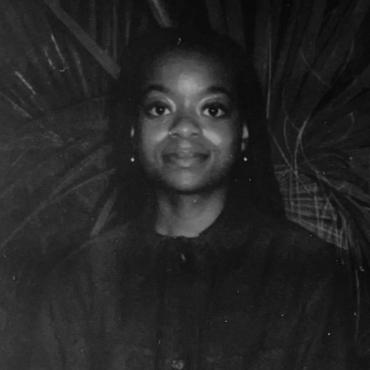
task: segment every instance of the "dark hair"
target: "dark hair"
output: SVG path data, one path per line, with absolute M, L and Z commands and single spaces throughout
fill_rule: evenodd
M 113 92 L 110 114 L 111 132 L 114 145 L 113 159 L 118 170 L 117 179 L 121 192 L 120 200 L 118 206 L 125 219 L 130 218 L 139 213 L 144 205 L 151 197 L 151 189 L 139 164 L 130 165 L 130 157 L 133 151 L 132 143 L 130 143 L 130 130 L 136 121 L 139 82 L 144 72 L 153 60 L 166 53 L 177 50 L 198 52 L 214 58 L 222 62 L 233 74 L 237 88 L 239 108 L 247 123 L 250 135 L 247 152 L 248 162 L 244 163 L 240 158 L 235 164 L 232 174 L 231 196 L 238 198 L 238 203 L 246 205 L 252 201 L 258 209 L 277 215 L 283 215 L 283 209 L 277 182 L 273 174 L 271 156 L 261 93 L 252 62 L 239 46 L 227 36 L 218 34 L 211 31 L 199 33 L 193 30 L 169 29 L 163 29 L 132 41 L 123 54 L 120 78 Z

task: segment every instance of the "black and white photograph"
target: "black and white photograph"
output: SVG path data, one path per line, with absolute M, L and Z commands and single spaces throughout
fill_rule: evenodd
M 0 370 L 370 370 L 370 0 L 0 0 Z

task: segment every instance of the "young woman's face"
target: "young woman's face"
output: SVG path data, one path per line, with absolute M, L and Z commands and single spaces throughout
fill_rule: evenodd
M 156 59 L 146 71 L 141 86 L 141 97 L 139 103 L 138 126 L 138 148 L 141 164 L 149 177 L 165 188 L 182 193 L 196 193 L 222 186 L 227 182 L 231 168 L 239 152 L 241 128 L 242 123 L 237 101 L 237 93 L 231 73 L 220 62 L 199 53 L 179 51 L 166 54 Z

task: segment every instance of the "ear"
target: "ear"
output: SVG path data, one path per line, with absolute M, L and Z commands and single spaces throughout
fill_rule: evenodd
M 241 152 L 244 153 L 246 151 L 248 139 L 249 137 L 249 132 L 246 124 L 244 122 L 242 125 L 241 146 Z
M 243 141 L 248 139 L 249 137 L 249 131 L 247 126 L 246 123 L 243 123 L 242 126 L 242 139 Z
M 132 125 L 130 129 L 130 139 L 133 140 L 135 136 L 135 129 L 133 125 Z
M 136 152 L 137 146 L 137 133 L 135 128 L 136 127 L 132 125 L 130 128 L 130 132 L 129 134 L 130 138 L 129 142 L 131 149 L 131 150 L 133 153 Z

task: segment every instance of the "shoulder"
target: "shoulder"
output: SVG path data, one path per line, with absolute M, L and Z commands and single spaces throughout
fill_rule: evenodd
M 297 224 L 290 221 L 285 220 L 278 223 L 273 240 L 285 246 L 281 251 L 284 256 L 288 257 L 294 255 L 298 256 L 301 255 L 305 257 L 313 257 L 320 256 L 323 258 L 332 258 L 333 256 L 337 257 L 339 253 L 339 249 L 335 246 L 321 239 L 313 233 L 305 229 Z
M 355 290 L 354 277 L 348 253 L 320 239 L 312 233 L 291 222 L 278 220 L 273 223 L 269 229 L 269 240 L 264 249 L 262 266 L 264 281 L 267 285 L 269 294 L 279 300 L 284 297 L 311 307 L 326 307 L 327 313 L 334 312 L 341 312 L 340 316 L 346 315 L 345 320 L 353 321 L 353 315 L 355 304 Z
M 265 217 L 261 223 L 260 232 L 265 240 L 265 258 L 269 260 L 271 264 L 276 265 L 276 268 L 284 269 L 287 273 L 291 272 L 302 278 L 306 276 L 311 279 L 327 277 L 337 274 L 343 274 L 347 268 L 342 262 L 349 261 L 346 251 L 326 242 L 315 235 L 315 234 L 292 222 L 284 219 L 276 219 Z
M 136 237 L 134 225 L 130 221 L 129 223 L 117 226 L 110 230 L 90 239 L 78 247 L 71 253 L 58 262 L 49 274 L 45 280 L 44 289 L 46 294 L 50 295 L 52 291 L 61 296 L 68 294 L 68 290 L 73 290 L 84 289 L 89 286 L 97 288 L 105 282 L 117 280 L 118 274 L 122 274 L 123 265 L 121 262 L 129 255 L 140 249 L 139 243 L 135 241 Z
M 87 259 L 92 262 L 96 259 L 106 258 L 107 257 L 117 253 L 121 249 L 127 246 L 130 236 L 130 223 L 117 226 L 112 229 L 89 239 L 75 249 L 73 251 L 58 262 L 54 269 L 56 271 L 80 263 L 85 263 Z
M 114 258 L 118 256 L 126 256 L 139 251 L 144 243 L 149 239 L 146 234 L 150 234 L 142 231 L 146 229 L 140 222 L 140 220 L 135 219 L 124 224 L 118 225 L 96 236 L 92 237 L 78 247 L 71 253 L 58 263 L 57 268 L 59 268 L 64 265 L 76 263 L 80 260 L 84 261 L 88 260 L 92 263 L 97 262 L 100 264 L 107 258 Z
M 338 261 L 338 259 L 341 253 L 340 249 L 332 244 L 328 243 L 313 233 L 305 229 L 296 223 L 286 220 L 277 222 L 277 227 L 275 227 L 275 233 L 273 237 L 273 241 L 282 245 L 281 252 L 283 257 L 290 258 L 296 258 L 301 257 L 305 259 L 314 259 L 318 258 L 328 260 Z

